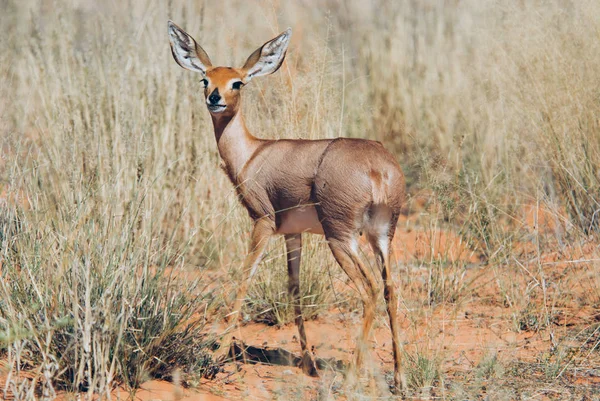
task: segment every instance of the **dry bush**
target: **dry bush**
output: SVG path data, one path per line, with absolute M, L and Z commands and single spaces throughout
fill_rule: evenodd
M 97 211 L 85 203 L 52 203 L 47 199 L 70 196 L 61 187 L 49 184 L 37 191 L 39 203 L 28 208 L 8 207 L 2 211 L 1 241 L 2 271 L 0 277 L 0 340 L 7 350 L 8 363 L 14 371 L 5 395 L 27 398 L 39 391 L 56 388 L 105 394 L 120 382 L 135 387 L 150 377 L 169 377 L 177 366 L 190 375 L 212 375 L 215 371 L 208 351 L 213 341 L 205 333 L 206 317 L 198 312 L 210 308 L 211 300 L 201 281 L 183 282 L 177 276 L 176 270 L 182 263 L 186 244 L 162 243 L 154 240 L 165 227 L 159 224 L 142 229 L 138 217 L 146 211 L 143 202 L 143 190 L 132 196 L 129 202 L 135 206 L 122 211 L 119 202 L 97 202 Z M 35 372 L 31 384 L 21 387 L 31 379 L 20 382 L 19 371 Z M 40 168 L 37 173 L 40 180 L 48 179 L 46 169 Z M 36 210 L 36 205 L 44 205 L 43 210 Z
M 428 350 L 421 350 L 417 349 L 412 352 L 405 352 L 403 356 L 404 366 L 407 383 L 409 391 L 414 393 L 414 396 L 421 397 L 427 399 L 432 396 L 432 391 L 438 384 L 440 378 L 442 361 L 440 355 L 434 354 Z

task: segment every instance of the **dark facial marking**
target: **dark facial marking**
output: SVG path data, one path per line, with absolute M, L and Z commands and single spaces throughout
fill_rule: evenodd
M 208 99 L 210 103 L 214 105 L 218 104 L 221 98 L 220 94 L 219 93 L 218 88 L 215 88 L 213 92 L 209 95 Z

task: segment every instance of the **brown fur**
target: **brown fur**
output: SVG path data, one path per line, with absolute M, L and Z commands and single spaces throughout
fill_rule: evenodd
M 365 267 L 357 253 L 358 235 L 364 230 L 378 260 L 384 285 L 384 294 L 392 331 L 396 387 L 401 388 L 403 384 L 396 295 L 391 275 L 390 248 L 404 196 L 404 177 L 396 160 L 380 143 L 368 140 L 343 138 L 320 140 L 268 140 L 255 138 L 247 129 L 241 111 L 240 90 L 231 89 L 232 80 L 248 82 L 250 78 L 246 72 L 251 69 L 256 76 L 265 75 L 256 64 L 262 62 L 271 74 L 282 64 L 291 31 L 287 31 L 260 48 L 250 56 L 243 68 L 213 67 L 201 63 L 209 57 L 202 50 L 194 62 L 202 67 L 209 83 L 204 93 L 206 99 L 217 88 L 227 108 L 218 113 L 211 112 L 218 149 L 227 173 L 254 223 L 249 253 L 244 263 L 243 276 L 231 314 L 235 326 L 252 273 L 256 269 L 269 238 L 278 232 L 284 218 L 298 219 L 315 214 L 288 213 L 295 208 L 315 208 L 318 221 L 288 226 L 293 228 L 316 224 L 315 231 L 324 233 L 334 256 L 342 268 L 358 288 L 364 304 L 364 324 L 358 340 L 355 367 L 361 365 L 373 322 L 379 286 L 370 269 Z M 307 374 L 318 375 L 308 346 L 299 303 L 299 272 L 303 232 L 285 232 L 288 260 L 289 292 L 295 306 L 295 322 L 298 327 L 303 355 L 303 369 Z M 186 52 L 178 48 L 177 37 L 184 37 L 187 43 L 196 43 L 176 26 L 169 29 L 177 29 L 177 36 L 172 36 L 173 55 L 177 59 L 177 51 Z M 230 336 L 222 340 L 227 353 Z M 177 62 L 184 67 L 185 59 Z

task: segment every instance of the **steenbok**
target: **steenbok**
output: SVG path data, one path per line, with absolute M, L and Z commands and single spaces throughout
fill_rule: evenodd
M 271 140 L 254 137 L 246 127 L 241 106 L 241 91 L 253 78 L 274 73 L 283 63 L 291 36 L 291 28 L 264 44 L 250 55 L 241 68 L 214 67 L 208 55 L 188 33 L 169 21 L 168 29 L 173 57 L 182 68 L 201 73 L 207 107 L 212 119 L 218 149 L 224 169 L 237 191 L 253 222 L 249 251 L 243 266 L 243 275 L 230 317 L 237 323 L 250 280 L 255 272 L 271 235 L 285 235 L 290 295 L 295 307 L 295 322 L 298 328 L 302 353 L 302 368 L 308 375 L 318 375 L 307 341 L 299 299 L 299 275 L 302 245 L 302 234 L 306 232 L 324 235 L 336 260 L 359 290 L 364 306 L 364 319 L 361 333 L 357 340 L 355 368 L 359 368 L 365 357 L 380 288 L 377 279 L 359 257 L 359 236 L 364 232 L 377 258 L 382 277 L 392 335 L 395 370 L 395 386 L 400 389 L 403 383 L 397 302 L 390 264 L 391 245 L 404 197 L 405 187 L 403 173 L 395 158 L 377 141 L 343 138 L 316 140 Z M 231 338 L 229 333 L 222 343 L 222 352 L 228 354 Z

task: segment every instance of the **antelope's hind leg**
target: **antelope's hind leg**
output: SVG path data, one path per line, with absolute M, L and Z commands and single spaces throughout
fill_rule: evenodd
M 369 349 L 369 339 L 375 316 L 378 291 L 378 286 L 376 281 L 370 270 L 362 263 L 355 247 L 357 241 L 357 237 L 347 237 L 347 239 L 336 237 L 328 237 L 329 245 L 332 252 L 336 260 L 341 267 L 358 289 L 363 303 L 363 324 L 361 332 L 357 339 L 354 368 L 358 374 L 363 364 Z
M 319 377 L 314 360 L 308 348 L 306 335 L 302 313 L 300 293 L 300 270 L 302 247 L 302 239 L 301 234 L 287 234 L 285 237 L 287 258 L 288 276 L 288 288 L 290 299 L 294 306 L 294 319 L 298 330 L 302 353 L 301 367 L 305 374 L 314 377 Z
M 398 305 L 398 301 L 391 272 L 390 258 L 392 241 L 394 236 L 399 213 L 399 211 L 385 210 L 383 206 L 382 209 L 374 211 L 374 220 L 370 230 L 367 233 L 367 237 L 377 259 L 382 276 L 384 287 L 384 297 L 389 318 L 392 337 L 392 341 L 394 362 L 394 384 L 395 388 L 401 391 L 406 389 L 406 379 L 402 367 L 402 355 L 401 344 L 399 338 L 400 329 L 397 309 Z

